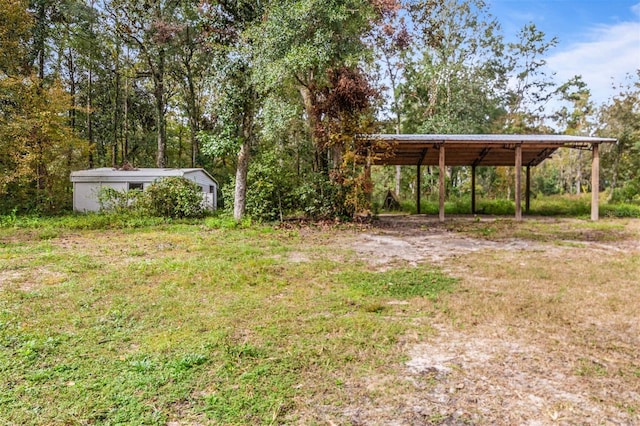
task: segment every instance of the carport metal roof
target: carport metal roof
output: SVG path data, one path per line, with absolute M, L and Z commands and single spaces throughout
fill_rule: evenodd
M 515 193 L 516 221 L 522 218 L 521 204 L 521 167 L 526 166 L 526 184 L 525 188 L 526 210 L 529 210 L 530 175 L 529 170 L 551 156 L 558 148 L 572 148 L 592 151 L 592 192 L 591 215 L 592 220 L 598 220 L 599 166 L 599 145 L 603 143 L 615 143 L 617 139 L 563 135 L 524 135 L 502 134 L 448 135 L 432 134 L 372 134 L 359 137 L 371 141 L 368 148 L 373 155 L 369 157 L 374 165 L 410 165 L 417 166 L 417 212 L 420 213 L 420 169 L 422 165 L 439 166 L 440 220 L 444 221 L 445 166 L 472 166 L 472 212 L 475 212 L 475 166 L 513 166 L 515 170 Z
M 515 135 L 493 134 L 467 135 L 411 134 L 372 134 L 364 137 L 376 142 L 372 144 L 374 154 L 373 163 L 377 165 L 439 165 L 439 146 L 446 146 L 445 165 L 450 166 L 513 166 L 516 146 L 521 146 L 522 166 L 536 166 L 549 157 L 559 148 L 592 149 L 593 144 L 614 143 L 616 139 L 560 135 Z

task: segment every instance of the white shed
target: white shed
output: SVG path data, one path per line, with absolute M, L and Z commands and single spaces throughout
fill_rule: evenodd
M 132 169 L 99 168 L 72 172 L 70 178 L 73 185 L 73 209 L 78 212 L 99 211 L 100 207 L 98 199 L 98 193 L 102 187 L 110 187 L 119 191 L 125 191 L 133 189 L 145 189 L 155 181 L 164 177 L 180 176 L 191 180 L 199 185 L 202 190 L 205 203 L 209 209 L 215 209 L 217 204 L 217 193 L 218 185 L 215 179 L 205 170 L 201 168 L 172 169 L 168 168 L 146 168 Z

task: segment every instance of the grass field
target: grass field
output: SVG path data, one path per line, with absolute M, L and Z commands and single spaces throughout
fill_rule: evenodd
M 175 223 L 95 218 L 67 218 L 6 223 L 0 229 L 0 424 L 153 424 L 172 425 L 223 424 L 424 424 L 463 422 L 486 424 L 537 421 L 579 423 L 640 421 L 640 335 L 638 325 L 640 274 L 639 220 L 609 219 L 596 223 L 573 219 L 485 220 L 452 217 L 444 226 L 430 221 L 405 224 L 279 226 L 239 225 L 218 218 Z M 436 260 L 429 258 L 379 257 L 390 248 L 383 245 L 366 256 L 359 248 L 363 239 L 382 236 L 415 253 L 426 238 L 461 241 L 460 248 Z M 552 397 L 543 390 L 560 373 L 567 387 Z M 517 396 L 534 398 L 522 407 L 516 404 Z M 515 239 L 523 244 L 507 251 Z

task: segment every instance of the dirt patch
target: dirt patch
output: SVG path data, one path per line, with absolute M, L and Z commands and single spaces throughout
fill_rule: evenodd
M 11 270 L 0 270 L 0 290 L 11 288 L 26 292 L 31 292 L 49 285 L 56 285 L 64 282 L 67 278 L 66 274 L 59 272 L 47 270 L 46 268 L 27 268 L 29 269 Z
M 534 242 L 514 239 L 498 242 L 467 237 L 441 229 L 430 230 L 417 230 L 411 235 L 392 230 L 379 231 L 375 234 L 371 233 L 362 233 L 353 244 L 353 249 L 364 259 L 374 266 L 380 267 L 398 261 L 404 261 L 414 266 L 421 262 L 442 263 L 448 258 L 485 250 L 532 250 L 539 249 L 540 245 Z
M 385 270 L 393 263 L 404 262 L 414 266 L 422 262 L 442 264 L 448 259 L 482 251 L 499 250 L 511 252 L 518 251 L 541 251 L 559 254 L 566 249 L 587 249 L 607 253 L 624 253 L 640 251 L 640 239 L 637 221 L 630 221 L 625 232 L 614 230 L 609 231 L 584 229 L 568 233 L 565 228 L 570 224 L 575 227 L 575 220 L 566 220 L 565 227 L 559 219 L 537 219 L 546 222 L 558 228 L 553 235 L 544 235 L 545 240 L 536 240 L 536 231 L 529 231 L 534 238 L 515 237 L 518 233 L 518 227 L 510 222 L 492 226 L 500 221 L 494 218 L 460 217 L 443 224 L 432 218 L 421 216 L 387 216 L 381 218 L 375 225 L 358 233 L 356 238 L 351 244 L 351 248 L 363 259 L 379 270 Z M 483 237 L 468 236 L 470 228 L 477 234 L 488 233 Z M 526 222 L 519 222 L 519 226 L 526 226 Z M 496 233 L 495 228 L 505 228 Z M 466 232 L 451 230 L 461 228 Z M 576 234 L 584 238 L 575 239 Z M 514 229 L 509 231 L 511 224 Z
M 426 338 L 406 337 L 399 345 L 408 360 L 389 372 L 351 383 L 355 398 L 334 417 L 355 424 L 425 425 L 430 424 L 568 425 L 589 424 L 628 425 L 640 424 L 640 336 L 636 316 L 640 303 L 636 296 L 639 289 L 640 220 L 630 221 L 615 231 L 622 238 L 611 238 L 606 229 L 592 230 L 589 222 L 577 223 L 553 219 L 549 229 L 537 222 L 546 234 L 543 240 L 535 240 L 537 228 L 527 231 L 532 238 L 516 238 L 524 225 L 513 225 L 513 231 L 502 225 L 499 238 L 471 237 L 469 233 L 487 228 L 488 221 L 470 225 L 471 217 L 463 226 L 466 232 L 457 232 L 433 220 L 408 217 L 363 231 L 353 239 L 351 247 L 360 258 L 379 270 L 389 269 L 399 263 L 414 265 L 433 264 L 460 278 L 460 291 L 443 301 L 444 311 L 434 317 L 417 318 L 422 327 L 437 331 Z M 575 234 L 588 236 L 574 240 Z
M 529 341 L 516 339 L 511 336 L 489 336 L 477 330 L 472 335 L 443 329 L 438 337 L 431 342 L 414 345 L 409 352 L 411 359 L 406 363 L 407 379 L 413 382 L 418 396 L 412 410 L 432 416 L 436 415 L 444 419 L 500 424 L 547 424 L 556 422 L 574 424 L 632 424 L 631 414 L 623 409 L 624 405 L 635 406 L 640 403 L 640 396 L 636 391 L 621 389 L 611 378 L 586 378 L 579 375 L 578 360 L 564 359 L 563 354 L 554 353 Z M 601 363 L 597 360 L 583 360 L 596 368 Z M 612 393 L 619 398 L 618 404 L 610 404 Z

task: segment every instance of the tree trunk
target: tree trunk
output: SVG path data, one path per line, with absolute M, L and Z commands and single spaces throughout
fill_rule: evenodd
M 155 85 L 154 92 L 156 100 L 157 141 L 157 147 L 156 166 L 163 169 L 166 165 L 166 123 L 164 114 L 165 110 L 164 68 L 165 53 L 164 49 L 161 49 L 158 55 L 158 63 L 156 71 L 154 74 L 154 81 Z
M 123 133 L 124 133 L 123 137 L 122 154 L 123 164 L 128 162 L 128 154 L 129 120 L 129 107 L 128 103 L 129 91 L 129 81 L 128 77 L 125 77 L 125 87 L 123 103 L 123 127 L 124 125 Z
M 250 147 L 253 131 L 253 105 L 254 99 L 251 99 L 246 106 L 242 123 L 242 143 L 238 155 L 234 199 L 234 220 L 239 221 L 244 217 L 246 209 L 247 176 L 250 157 Z
M 69 114 L 69 124 L 72 130 L 75 131 L 76 123 L 76 80 L 75 69 L 76 71 L 72 50 L 69 48 L 67 52 L 67 66 L 69 74 L 69 92 L 71 104 L 68 114 Z
M 236 173 L 236 178 L 234 200 L 234 219 L 239 222 L 244 216 L 246 209 L 247 174 L 248 170 L 250 150 L 249 141 L 244 138 L 238 154 L 238 161 Z
M 318 142 L 315 133 L 318 122 L 314 106 L 314 101 L 312 92 L 306 85 L 299 85 L 299 91 L 303 100 L 309 132 L 309 137 L 313 147 L 314 147 L 314 153 L 313 172 L 319 172 L 327 169 L 327 163 L 326 152 L 318 146 Z
M 582 173 L 582 163 L 581 165 L 582 157 L 582 151 L 578 151 L 577 160 L 576 179 L 576 183 L 575 187 L 576 191 L 576 195 L 580 195 L 581 191 Z
M 197 138 L 197 135 L 200 129 L 200 112 L 197 100 L 196 89 L 194 81 L 195 77 L 192 67 L 192 62 L 194 55 L 194 50 L 190 27 L 186 27 L 186 33 L 187 43 L 189 47 L 189 54 L 185 57 L 183 57 L 182 61 L 184 68 L 184 77 L 187 83 L 185 96 L 186 104 L 186 109 L 188 116 L 188 122 L 190 131 L 191 153 L 191 167 L 196 167 L 200 150 Z
M 244 217 L 246 209 L 247 178 L 250 152 L 250 143 L 248 138 L 244 137 L 238 156 L 238 160 L 236 172 L 236 176 L 234 200 L 234 220 L 239 221 Z
M 92 112 L 91 110 L 92 106 L 92 73 L 93 61 L 90 60 L 88 63 L 88 73 L 87 96 L 87 137 L 89 144 L 88 162 L 89 168 L 93 168 L 94 164 L 94 160 L 93 151 L 94 148 L 93 133 L 91 116 Z M 90 3 L 92 11 L 94 11 L 94 1 L 92 0 Z M 93 32 L 93 21 L 91 21 L 90 28 Z
M 614 199 L 614 192 L 617 186 L 618 175 L 619 165 L 621 153 L 621 145 L 617 142 L 614 149 L 616 150 L 612 169 L 612 175 L 610 187 L 610 191 L 607 200 L 607 202 L 611 203 Z
M 117 168 L 118 162 L 118 140 L 119 138 L 118 125 L 120 118 L 120 79 L 119 56 L 119 51 L 116 58 L 115 67 L 115 90 L 114 103 L 113 130 L 112 153 L 112 166 Z
M 186 76 L 188 81 L 187 108 L 189 128 L 190 130 L 191 154 L 191 167 L 196 167 L 199 153 L 199 146 L 197 138 L 197 135 L 200 129 L 199 123 L 200 117 L 196 99 L 195 86 L 193 80 L 193 76 L 189 67 L 187 65 L 187 74 Z
M 87 100 L 87 138 L 89 142 L 89 156 L 88 158 L 89 168 L 94 168 L 94 158 L 93 153 L 94 143 L 93 138 L 92 115 L 92 67 L 91 62 L 89 66 L 88 77 Z
M 33 43 L 38 64 L 38 70 L 39 84 L 43 85 L 45 62 L 47 29 L 48 23 L 46 22 L 47 12 L 45 1 L 41 0 L 38 3 L 36 15 L 35 31 L 33 39 Z

